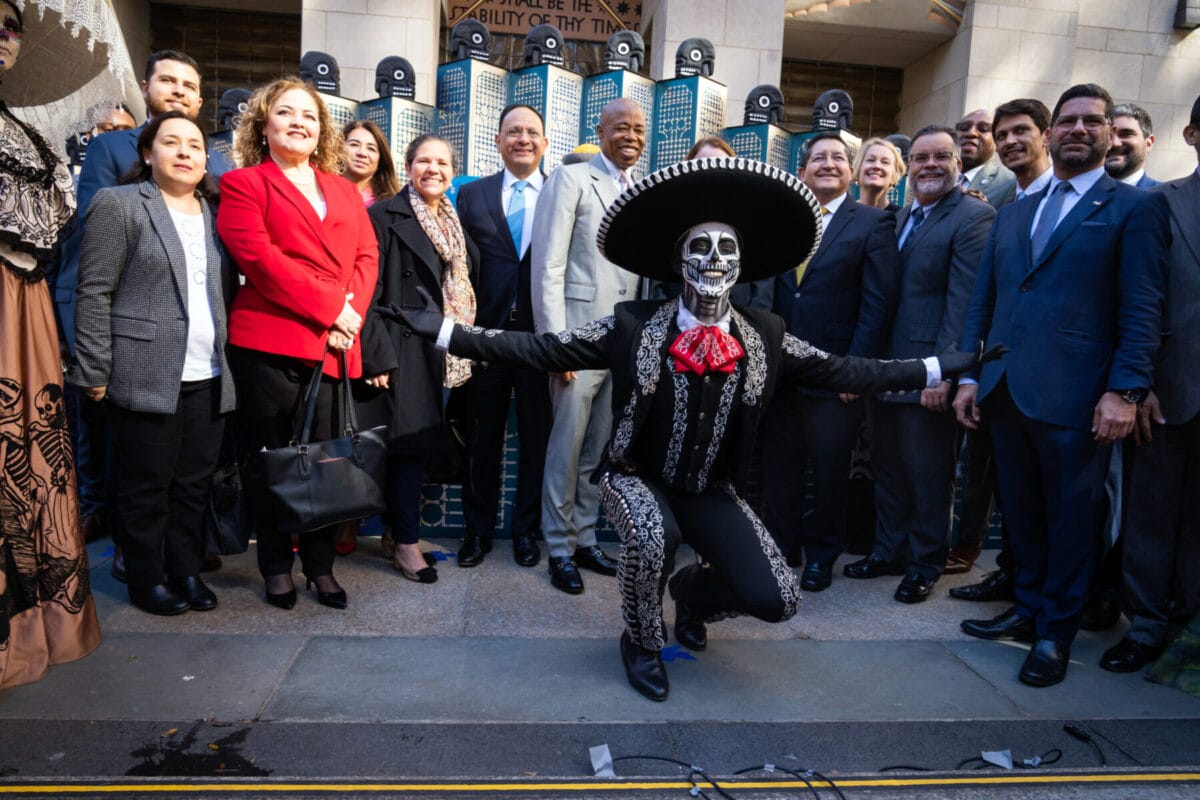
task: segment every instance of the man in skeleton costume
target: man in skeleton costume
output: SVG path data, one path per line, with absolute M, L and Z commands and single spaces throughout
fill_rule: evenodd
M 389 310 L 412 329 L 465 358 L 524 364 L 543 370 L 612 369 L 614 427 L 605 462 L 598 471 L 604 511 L 623 538 L 618 572 L 625 626 L 619 645 L 630 685 L 651 700 L 665 700 L 670 686 L 660 653 L 666 641 L 661 598 L 667 587 L 676 603 L 674 634 L 681 645 L 697 651 L 706 648 L 705 622 L 746 614 L 775 623 L 793 616 L 800 599 L 798 582 L 768 532 L 740 495 L 763 411 L 778 385 L 796 383 L 864 395 L 888 388 L 921 389 L 973 366 L 976 355 L 952 352 L 922 360 L 888 362 L 833 356 L 787 334 L 782 319 L 762 311 L 730 306 L 729 294 L 736 282 L 765 279 L 801 263 L 817 243 L 819 204 L 798 178 L 768 165 L 743 159 L 713 158 L 675 164 L 638 182 L 613 202 L 598 230 L 597 245 L 618 266 L 655 280 L 685 282 L 678 300 L 621 302 L 611 315 L 573 330 L 542 335 L 494 331 L 453 324 L 435 305 Z M 679 544 L 688 543 L 706 563 L 687 566 L 670 578 Z

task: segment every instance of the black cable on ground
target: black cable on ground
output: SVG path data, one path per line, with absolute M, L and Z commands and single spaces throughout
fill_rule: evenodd
M 708 797 L 694 780 L 694 776 L 699 775 L 722 797 L 726 800 L 738 800 L 722 788 L 718 782 L 714 779 L 702 768 L 674 758 L 651 755 L 630 755 L 612 758 L 613 763 L 626 760 L 651 760 L 674 764 L 690 770 L 687 779 L 693 783 L 695 795 L 708 799 Z
M 1098 743 L 1084 728 L 1082 723 L 1068 722 L 1063 725 L 1063 730 L 1070 735 L 1095 749 L 1101 767 L 1108 767 L 1107 760 L 1104 752 Z
M 828 785 L 841 800 L 846 800 L 845 796 L 837 785 L 829 778 L 816 770 L 808 769 L 800 772 L 775 764 L 762 764 L 754 767 L 750 767 L 734 772 L 733 775 L 741 775 L 749 772 L 760 771 L 770 773 L 776 770 L 784 772 L 805 783 L 809 790 L 817 800 L 821 800 L 820 795 L 807 776 L 814 777 Z

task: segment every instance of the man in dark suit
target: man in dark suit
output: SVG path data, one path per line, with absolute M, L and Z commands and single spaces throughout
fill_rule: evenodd
M 951 384 L 945 380 L 937 387 L 918 392 L 884 393 L 870 404 L 877 524 L 875 546 L 868 557 L 844 567 L 846 577 L 872 578 L 884 575 L 904 575 L 894 595 L 897 602 L 916 603 L 926 599 L 945 566 L 954 491 L 957 428 L 950 407 Z M 930 125 L 914 135 L 909 155 L 909 181 L 916 200 L 898 214 L 896 225 L 902 268 L 899 302 L 882 357 L 893 359 L 933 356 L 956 347 L 970 300 L 975 274 L 995 211 L 986 203 L 959 190 L 960 155 L 953 129 Z
M 1133 430 L 1139 403 L 1152 385 L 1154 356 L 1161 334 L 1163 283 L 1169 240 L 1167 204 L 1163 197 L 1127 186 L 1109 177 L 1104 169 L 1114 114 L 1109 92 L 1094 84 L 1081 84 L 1064 91 L 1052 113 L 1050 143 L 1055 176 L 1047 190 L 1002 209 L 982 260 L 962 341 L 974 349 L 981 341 L 1005 343 L 1011 350 L 1002 365 L 988 365 L 978 375 L 978 385 L 960 384 L 954 406 L 960 422 L 971 429 L 986 412 L 996 455 L 1000 493 L 1016 563 L 1015 606 L 992 620 L 964 620 L 961 628 L 970 635 L 988 639 L 1011 638 L 1035 642 L 1018 675 L 1021 681 L 1034 686 L 1055 685 L 1065 677 L 1072 643 L 1079 626 L 1097 556 L 1104 513 L 1104 484 L 1110 447 Z
M 1200 608 L 1200 470 L 1200 382 L 1195 365 L 1200 362 L 1200 168 L 1189 175 L 1157 186 L 1152 190 L 1166 197 L 1170 216 L 1171 240 L 1162 341 L 1155 363 L 1153 387 L 1140 407 L 1134 435 L 1138 446 L 1125 449 L 1131 464 L 1131 480 L 1125 509 L 1123 578 L 1124 609 L 1132 624 L 1120 642 L 1105 652 L 1099 665 L 1113 672 L 1135 672 L 1157 657 L 1173 633 L 1172 626 L 1190 620 Z M 1200 96 L 1194 103 L 1184 137 L 1200 159 Z
M 1145 174 L 1145 161 L 1155 142 L 1152 119 L 1145 109 L 1132 103 L 1118 105 L 1114 109 L 1114 116 L 1112 140 L 1105 161 L 1105 170 L 1110 177 L 1139 188 L 1149 188 L 1159 183 Z
M 818 249 L 804 264 L 775 278 L 773 311 L 784 319 L 788 333 L 832 354 L 875 357 L 881 349 L 899 289 L 900 259 L 894 231 L 894 216 L 885 210 L 859 204 L 847 194 L 851 178 L 849 147 L 836 132 L 820 134 L 805 145 L 800 175 L 821 204 L 824 233 Z M 764 439 L 764 521 L 794 567 L 807 560 L 801 581 L 803 590 L 820 591 L 830 586 L 833 564 L 845 547 L 851 453 L 864 415 L 864 401 L 856 396 L 796 386 L 780 390 L 769 407 L 766 425 L 772 434 Z M 803 479 L 805 462 L 811 460 L 815 484 L 815 508 L 807 516 L 802 514 Z
M 476 323 L 490 329 L 533 331 L 530 291 L 530 244 L 535 210 L 544 180 L 539 164 L 548 144 L 541 115 L 528 105 L 512 105 L 502 112 L 495 142 L 506 167 L 495 174 L 461 187 L 456 206 L 464 229 L 480 250 L 479 279 L 475 285 L 477 306 Z M 536 566 L 541 555 L 535 538 L 540 527 L 541 486 L 551 411 L 545 371 L 498 364 L 481 364 L 476 367 L 471 381 L 473 410 L 468 479 L 463 484 L 463 498 L 466 535 L 457 557 L 460 566 L 476 567 L 491 549 L 500 497 L 500 471 L 510 398 L 516 390 L 519 439 L 518 485 L 511 526 L 514 558 L 521 566 Z
M 1011 201 L 1015 194 L 1015 175 L 996 158 L 996 145 L 993 135 L 993 114 L 985 109 L 979 109 L 967 115 L 955 125 L 955 136 L 960 149 L 962 165 L 959 184 L 964 190 L 981 192 L 991 206 L 997 208 Z
M 77 427 L 76 457 L 82 527 L 88 539 L 102 535 L 106 526 L 109 494 L 106 478 L 107 449 L 103 409 L 101 405 L 81 396 L 76 404 Z M 142 89 L 149 119 L 175 109 L 196 119 L 202 103 L 199 68 L 193 58 L 179 51 L 161 50 L 152 53 L 147 63 Z M 95 137 L 90 141 L 77 188 L 77 218 L 83 221 L 92 198 L 100 189 L 117 185 L 122 177 L 139 162 L 136 144 L 143 125 L 127 130 L 114 131 Z M 75 296 L 83 231 L 81 223 L 63 243 L 59 266 L 52 278 L 52 288 L 66 347 L 73 354 L 75 346 Z M 207 170 L 215 180 L 231 167 L 222 155 L 209 150 Z M 114 576 L 123 577 L 123 567 L 119 557 L 114 560 Z

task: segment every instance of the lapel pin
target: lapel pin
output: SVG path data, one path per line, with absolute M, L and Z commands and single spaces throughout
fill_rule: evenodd
M 1094 200 L 1093 203 L 1094 206 L 1100 206 L 1104 203 L 1103 202 L 1099 200 Z

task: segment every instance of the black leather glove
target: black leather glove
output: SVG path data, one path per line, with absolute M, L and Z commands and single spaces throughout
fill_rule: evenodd
M 1008 352 L 1008 348 L 1003 344 L 995 346 L 984 352 L 947 351 L 938 355 L 937 358 L 943 379 L 953 378 L 971 370 L 980 365 L 1002 357 Z
M 416 291 L 424 304 L 423 309 L 405 308 L 395 304 L 379 308 L 380 314 L 388 318 L 402 322 L 422 337 L 435 341 L 440 333 L 444 318 L 442 310 L 423 287 L 417 287 Z

